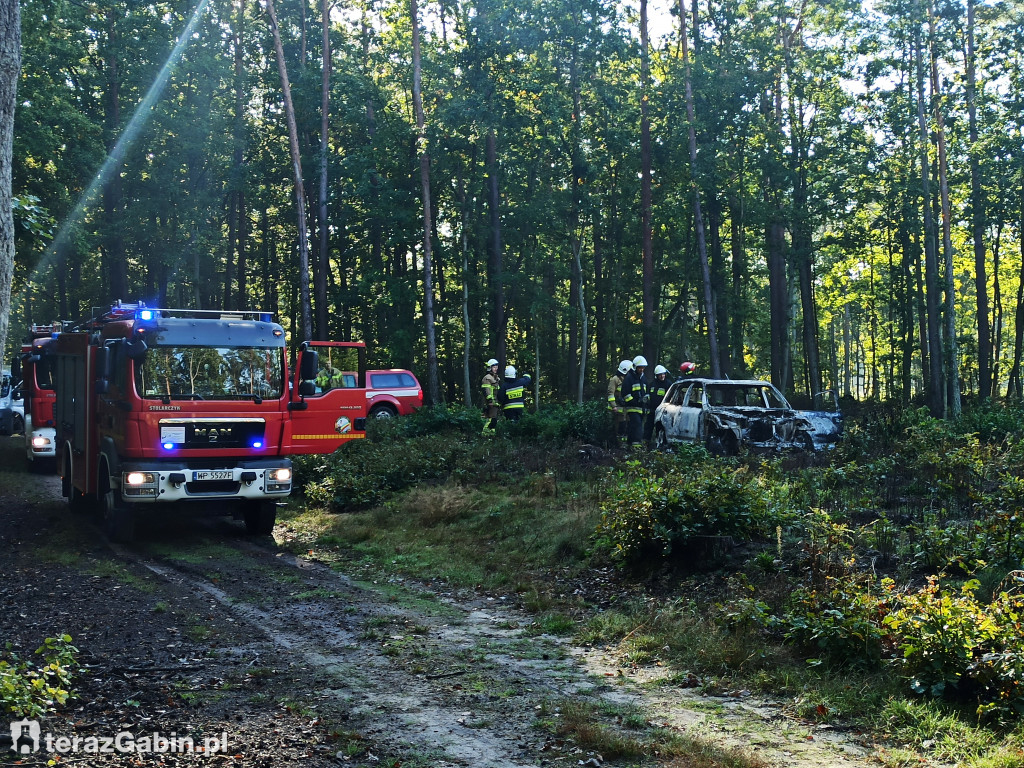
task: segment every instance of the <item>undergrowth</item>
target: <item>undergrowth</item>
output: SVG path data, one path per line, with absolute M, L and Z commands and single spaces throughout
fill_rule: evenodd
M 969 411 L 958 423 L 939 421 L 918 410 L 881 408 L 848 425 L 844 443 L 827 455 L 804 459 L 711 458 L 700 448 L 681 447 L 672 455 L 604 452 L 606 417 L 598 405 L 547 410 L 500 429 L 497 437 L 481 437 L 479 413 L 466 409 L 430 409 L 372 430 L 367 440 L 332 455 L 298 462 L 313 511 L 293 516 L 289 524 L 319 551 L 376 567 L 465 586 L 519 593 L 521 603 L 541 617 L 583 617 L 575 628 L 580 641 L 616 645 L 625 664 L 667 663 L 680 681 L 712 689 L 733 681 L 788 697 L 794 712 L 811 720 L 873 720 L 880 711 L 890 713 L 876 728 L 904 734 L 893 706 L 951 717 L 974 731 L 957 742 L 983 744 L 957 760 L 977 768 L 1019 764 L 1024 665 L 1024 444 L 1024 409 L 989 406 Z M 568 597 L 560 580 L 582 577 L 618 570 L 619 595 L 584 587 Z M 603 609 L 579 610 L 591 599 L 602 601 Z

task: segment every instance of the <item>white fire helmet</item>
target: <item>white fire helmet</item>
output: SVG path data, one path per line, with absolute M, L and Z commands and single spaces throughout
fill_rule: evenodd
M 627 374 L 632 367 L 631 361 L 627 360 L 622 360 L 619 365 L 617 369 L 619 374 L 623 375 Z
M 517 374 L 515 367 L 510 365 L 505 368 L 504 375 L 505 379 L 514 379 Z
M 641 355 L 638 355 L 633 359 L 632 364 L 634 368 L 645 367 L 648 365 L 646 358 Z
M 668 372 L 667 368 L 660 364 L 655 367 L 654 372 L 655 376 L 661 375 L 663 374 L 667 374 Z
M 499 361 L 493 358 L 490 358 L 486 363 L 486 367 L 489 368 L 499 365 Z

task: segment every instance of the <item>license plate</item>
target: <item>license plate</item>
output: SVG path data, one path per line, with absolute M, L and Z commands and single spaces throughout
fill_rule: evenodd
M 204 481 L 227 480 L 233 479 L 233 473 L 229 470 L 205 470 L 201 471 L 193 471 L 193 481 Z

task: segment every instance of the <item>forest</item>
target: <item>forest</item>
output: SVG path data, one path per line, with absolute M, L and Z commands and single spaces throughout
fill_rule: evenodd
M 432 402 L 469 402 L 487 358 L 494 356 L 533 374 L 537 401 L 582 400 L 596 395 L 620 359 L 640 353 L 673 369 L 687 359 L 711 375 L 769 378 L 799 401 L 829 387 L 848 399 L 917 402 L 939 417 L 959 414 L 961 398 L 1024 397 L 1024 3 L 966 0 L 619 2 L 615 0 L 257 1 L 22 0 L 22 65 L 15 122 L 13 180 L 17 254 L 9 353 L 29 324 L 76 319 L 119 298 L 157 306 L 269 310 L 279 315 L 295 345 L 305 337 L 367 341 L 373 364 L 416 369 Z

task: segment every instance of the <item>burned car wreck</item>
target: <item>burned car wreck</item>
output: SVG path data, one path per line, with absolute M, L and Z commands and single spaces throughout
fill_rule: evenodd
M 842 420 L 837 411 L 796 411 L 776 387 L 767 381 L 694 378 L 677 381 L 669 389 L 662 403 L 655 412 L 654 441 L 656 447 L 663 449 L 675 443 L 685 442 L 702 444 L 714 455 L 734 455 L 744 451 L 755 453 L 776 453 L 792 451 L 817 451 L 835 444 L 841 436 Z

